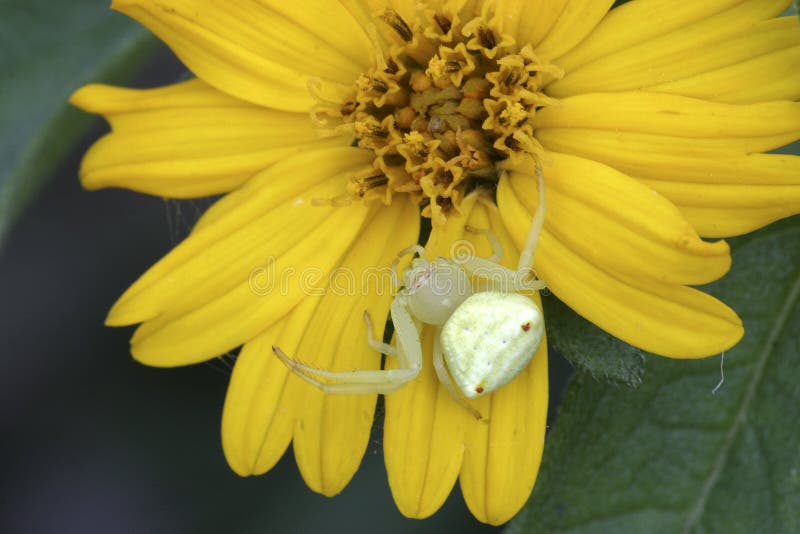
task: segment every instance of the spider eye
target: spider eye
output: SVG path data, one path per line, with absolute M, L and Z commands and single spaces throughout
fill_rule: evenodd
M 414 294 L 427 285 L 431 278 L 432 274 L 432 269 L 426 269 L 418 272 L 413 275 L 408 285 L 408 290 L 410 294 Z

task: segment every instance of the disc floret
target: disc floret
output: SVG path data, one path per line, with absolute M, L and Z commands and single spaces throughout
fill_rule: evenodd
M 351 131 L 357 146 L 374 151 L 375 157 L 371 168 L 353 177 L 347 190 L 351 198 L 389 202 L 396 193 L 411 194 L 423 208 L 421 213 L 441 225 L 466 194 L 477 188 L 493 191 L 499 179 L 499 162 L 529 157 L 540 159 L 542 149 L 534 135 L 532 119 L 537 109 L 555 102 L 541 91 L 544 75 L 560 75 L 558 67 L 538 61 L 530 45 L 519 49 L 512 37 L 502 31 L 502 25 L 487 2 L 479 16 L 463 21 L 446 6 L 439 9 L 420 9 L 414 22 L 406 20 L 390 8 L 378 14 L 386 38 L 393 43 L 388 53 L 384 53 L 375 28 L 371 29 L 379 56 L 374 67 L 356 80 L 350 97 L 332 113 L 342 122 L 336 129 Z

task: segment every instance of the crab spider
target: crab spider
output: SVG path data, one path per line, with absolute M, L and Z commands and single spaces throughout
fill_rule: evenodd
M 537 179 L 540 201 L 532 221 L 525 247 L 521 252 L 517 270 L 512 270 L 496 263 L 502 258 L 503 250 L 499 240 L 490 230 L 476 230 L 468 227 L 467 231 L 483 234 L 490 242 L 493 252 L 489 258 L 471 257 L 458 263 L 446 258 L 425 259 L 423 247 L 414 245 L 400 252 L 392 267 L 393 277 L 398 283 L 397 264 L 402 255 L 418 254 L 403 275 L 403 288 L 397 292 L 390 309 L 397 340 L 397 347 L 375 340 L 369 312 L 364 313 L 367 330 L 367 344 L 378 352 L 397 358 L 398 364 L 396 369 L 328 371 L 308 365 L 288 356 L 277 346 L 272 350 L 291 371 L 327 393 L 384 394 L 398 390 L 420 373 L 423 358 L 418 322 L 436 326 L 433 350 L 433 363 L 437 376 L 454 400 L 480 418 L 479 414 L 464 401 L 487 394 L 507 384 L 526 367 L 541 343 L 544 327 L 541 310 L 527 297 L 518 293 L 543 289 L 546 285 L 532 276 L 533 256 L 544 221 L 545 199 L 544 181 L 541 169 L 537 166 Z M 492 289 L 475 291 L 469 277 L 483 279 Z M 500 291 L 493 288 L 502 283 Z

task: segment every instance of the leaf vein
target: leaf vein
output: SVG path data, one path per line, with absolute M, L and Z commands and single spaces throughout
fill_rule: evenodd
M 800 272 L 798 272 L 793 283 L 769 333 L 761 351 L 758 356 L 753 378 L 743 398 L 735 417 L 734 422 L 725 437 L 714 465 L 699 494 L 683 526 L 681 532 L 685 534 L 691 531 L 700 521 L 708 499 L 721 474 L 730 454 L 734 442 L 746 421 L 749 408 L 761 383 L 766 365 L 772 353 L 777 340 L 785 328 L 787 320 L 800 295 Z

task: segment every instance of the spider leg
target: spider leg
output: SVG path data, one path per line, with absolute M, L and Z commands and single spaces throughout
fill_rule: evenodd
M 410 369 L 338 371 L 328 371 L 311 366 L 289 357 L 278 347 L 274 346 L 273 351 L 284 364 L 296 375 L 327 393 L 359 393 L 363 394 L 386 393 L 397 390 L 418 374 L 418 370 Z
M 395 331 L 397 342 L 397 349 L 398 369 L 409 369 L 415 372 L 414 377 L 416 377 L 422 367 L 422 351 L 419 333 L 417 326 L 409 312 L 406 306 L 406 299 L 400 294 L 392 303 L 391 308 L 391 316 Z
M 379 352 L 391 356 L 396 356 L 397 354 L 396 349 L 389 344 L 378 341 L 373 334 L 373 324 L 369 312 L 365 310 L 364 315 L 364 319 L 367 329 L 367 341 L 370 347 Z
M 393 369 L 360 370 L 348 371 L 327 371 L 304 363 L 287 355 L 278 346 L 273 346 L 273 352 L 293 373 L 327 393 L 360 393 L 364 394 L 385 393 L 395 391 L 418 375 L 422 366 L 422 351 L 417 327 L 405 306 L 406 302 L 402 297 L 396 297 L 391 306 L 391 312 L 398 340 L 398 348 L 391 351 L 396 354 L 399 368 Z
M 483 235 L 487 238 L 492 248 L 492 255 L 485 259 L 489 261 L 497 263 L 501 260 L 504 252 L 502 244 L 496 234 L 491 229 L 478 229 L 471 226 L 465 226 L 464 229 L 468 232 Z
M 533 270 L 534 254 L 543 225 L 545 212 L 545 195 L 544 178 L 540 163 L 536 161 L 537 184 L 539 195 L 539 202 L 528 233 L 526 244 L 520 254 L 517 270 L 509 269 L 497 263 L 501 259 L 503 250 L 502 245 L 496 235 L 490 230 L 483 230 L 466 227 L 467 231 L 485 235 L 492 245 L 493 253 L 489 258 L 472 257 L 460 264 L 470 275 L 488 280 L 488 287 L 492 290 L 504 292 L 516 291 L 520 292 L 541 290 L 546 287 L 545 283 L 537 279 Z
M 536 210 L 532 219 L 525 246 L 520 253 L 517 271 L 522 279 L 532 270 L 534 263 L 534 254 L 537 247 L 538 241 L 544 222 L 546 199 L 546 195 L 543 172 L 540 163 L 536 160 L 537 189 L 538 188 L 539 201 Z
M 476 257 L 471 257 L 460 265 L 472 276 L 484 279 L 488 281 L 487 290 L 502 292 L 523 291 L 536 291 L 546 287 L 545 283 L 529 276 L 531 273 L 528 271 L 521 273 L 508 268 L 484 258 Z
M 403 256 L 411 254 L 416 254 L 420 257 L 424 257 L 424 248 L 417 244 L 408 247 L 398 252 L 396 257 L 392 264 L 391 269 L 393 283 L 396 287 L 400 287 L 401 283 L 398 271 L 399 263 L 400 260 Z
M 422 258 L 424 254 L 424 247 L 418 244 L 409 246 L 403 249 L 397 253 L 397 257 L 400 258 L 406 255 L 412 254 L 416 254 Z

